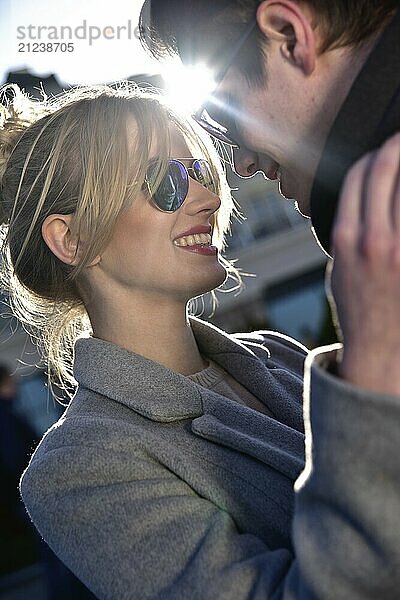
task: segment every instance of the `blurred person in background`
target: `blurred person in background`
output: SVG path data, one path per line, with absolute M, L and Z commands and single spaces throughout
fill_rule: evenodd
M 30 425 L 15 411 L 15 404 L 17 397 L 17 384 L 8 366 L 0 364 L 0 463 L 2 492 L 0 501 L 1 541 L 1 575 L 5 574 L 34 562 L 37 558 L 37 550 L 35 542 L 36 533 L 30 521 L 20 497 L 18 487 L 21 475 L 28 463 L 32 453 L 39 440 Z
M 30 519 L 19 494 L 19 482 L 32 454 L 40 439 L 27 421 L 14 409 L 18 398 L 18 387 L 16 379 L 6 365 L 0 364 L 0 478 L 2 491 L 0 503 L 1 543 L 1 552 L 0 575 L 7 575 L 34 563 L 41 563 L 45 572 L 46 600 L 81 600 L 95 597 L 85 587 L 54 554 L 38 534 Z

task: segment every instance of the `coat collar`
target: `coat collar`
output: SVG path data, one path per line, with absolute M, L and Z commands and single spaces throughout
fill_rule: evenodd
M 346 173 L 359 157 L 381 145 L 386 138 L 398 131 L 399 123 L 400 63 L 400 10 L 399 8 L 381 35 L 352 86 L 349 94 L 340 109 L 328 137 L 314 180 L 311 196 L 311 214 L 312 224 L 320 244 L 328 253 L 331 229 L 337 205 L 340 190 Z
M 191 316 L 191 324 L 200 350 L 232 374 L 240 378 L 241 383 L 269 407 L 275 415 L 274 419 L 197 385 L 190 379 L 172 371 L 155 362 L 110 343 L 94 338 L 79 339 L 75 345 L 74 375 L 80 386 L 99 393 L 127 406 L 148 419 L 165 423 L 192 418 L 191 429 L 195 435 L 238 451 L 244 456 L 250 455 L 282 473 L 292 481 L 298 477 L 303 467 L 304 441 L 301 397 L 302 391 L 302 378 L 286 369 L 270 368 L 265 364 L 269 357 L 269 351 L 261 344 L 263 337 L 254 333 L 251 337 L 250 347 L 212 325 Z M 257 351 L 266 354 L 262 361 L 251 349 L 257 346 Z
M 142 356 L 111 343 L 93 337 L 78 339 L 75 345 L 74 376 L 81 386 L 92 390 L 126 405 L 147 418 L 157 421 L 166 422 L 196 417 L 203 413 L 203 404 L 200 389 L 195 383 L 186 377 Z M 231 373 L 232 369 L 231 359 L 243 361 L 243 365 L 254 364 L 259 368 L 260 362 L 254 352 L 239 341 L 212 325 L 194 317 L 189 318 L 200 350 Z

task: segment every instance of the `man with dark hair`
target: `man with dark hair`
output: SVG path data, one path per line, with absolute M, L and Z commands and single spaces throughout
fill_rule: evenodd
M 199 123 L 216 138 L 232 145 L 236 173 L 246 178 L 261 170 L 268 179 L 279 179 L 281 195 L 295 199 L 302 214 L 311 218 L 315 234 L 325 252 L 333 254 L 332 288 L 344 343 L 312 352 L 305 365 L 306 467 L 296 484 L 296 508 L 293 520 L 291 559 L 286 563 L 273 552 L 264 552 L 256 566 L 252 553 L 227 574 L 215 569 L 211 576 L 221 581 L 221 598 L 225 598 L 224 576 L 243 586 L 236 598 L 286 598 L 351 600 L 400 598 L 400 463 L 397 458 L 400 436 L 400 372 L 399 365 L 400 329 L 397 321 L 400 303 L 400 71 L 400 13 L 398 0 L 146 0 L 142 9 L 140 26 L 142 43 L 158 58 L 176 54 L 187 64 L 203 63 L 214 70 L 216 89 L 194 116 Z M 195 589 L 194 597 L 206 597 L 207 585 Z
M 233 150 L 236 172 L 246 178 L 261 170 L 269 179 L 279 179 L 281 194 L 297 201 L 300 211 L 311 218 L 320 244 L 329 252 L 331 229 L 340 186 L 349 167 L 365 153 L 380 146 L 386 138 L 400 129 L 400 13 L 398 0 L 308 0 L 301 2 L 294 0 L 146 0 L 142 10 L 141 21 L 142 41 L 157 58 L 176 53 L 186 64 L 203 63 L 212 67 L 218 86 L 205 107 L 213 120 L 220 123 L 223 134 L 238 146 Z M 206 115 L 203 111 L 203 123 L 207 128 Z

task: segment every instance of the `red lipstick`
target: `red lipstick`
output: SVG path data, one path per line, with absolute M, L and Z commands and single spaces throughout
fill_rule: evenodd
M 175 245 L 180 249 L 188 251 L 193 253 L 210 256 L 213 255 L 213 256 L 217 255 L 218 251 L 218 247 L 211 245 L 195 244 L 188 246 L 181 246 Z M 182 237 L 193 236 L 196 234 L 207 234 L 212 235 L 212 226 L 198 225 L 182 233 L 174 239 L 174 242 Z
M 177 237 L 175 237 L 173 241 L 182 237 L 183 237 L 191 235 L 205 233 L 203 234 L 208 234 L 212 235 L 212 226 L 210 225 L 207 226 L 203 225 L 199 225 L 191 228 L 191 229 L 179 234 Z

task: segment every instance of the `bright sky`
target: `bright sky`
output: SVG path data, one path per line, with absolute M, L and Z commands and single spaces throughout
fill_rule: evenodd
M 62 83 L 84 83 L 88 84 L 109 82 L 139 73 L 156 73 L 160 67 L 146 55 L 135 35 L 138 17 L 143 0 L 113 0 L 106 2 L 95 0 L 0 0 L 0 82 L 3 82 L 8 71 L 26 68 L 38 75 L 56 74 Z M 74 46 L 73 52 L 66 51 L 68 42 Z M 53 46 L 42 46 L 51 42 Z

